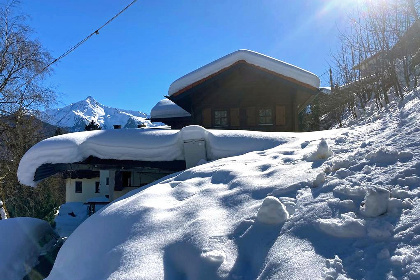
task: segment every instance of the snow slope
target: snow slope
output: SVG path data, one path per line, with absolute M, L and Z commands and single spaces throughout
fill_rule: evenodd
M 102 105 L 89 95 L 85 100 L 80 101 L 58 109 L 50 109 L 45 111 L 43 115 L 43 121 L 56 126 L 69 128 L 72 131 L 83 131 L 86 124 L 93 120 L 97 123 L 104 129 L 112 129 L 114 125 L 121 125 L 122 127 L 133 128 L 137 127 L 138 124 L 143 124 L 147 126 L 151 126 L 151 122 L 145 119 L 149 117 L 147 114 L 137 111 L 133 111 L 114 108 Z
M 372 118 L 374 122 L 328 131 L 296 134 L 292 137 L 284 137 L 281 144 L 270 149 L 213 161 L 167 177 L 147 187 L 130 193 L 88 218 L 69 238 L 60 251 L 53 269 L 48 279 L 326 279 L 420 279 L 420 129 L 418 125 L 420 118 L 420 89 L 408 94 L 403 102 L 395 102 Z M 242 139 L 236 139 L 237 146 Z

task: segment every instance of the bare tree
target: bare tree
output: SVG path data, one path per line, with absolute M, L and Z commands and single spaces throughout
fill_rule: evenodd
M 418 64 L 415 59 L 420 47 L 420 24 L 418 15 L 419 1 L 413 0 L 380 0 L 376 1 L 368 1 L 363 10 L 356 10 L 350 17 L 349 29 L 341 34 L 341 49 L 334 57 L 334 72 L 332 84 L 333 94 L 340 96 L 337 100 L 356 118 L 355 108 L 364 108 L 368 101 L 374 99 L 378 108 L 388 103 L 390 90 L 398 97 L 403 98 L 403 91 L 412 86 L 411 81 L 416 79 L 419 74 L 416 69 Z M 336 103 L 333 108 L 339 107 Z
M 18 1 L 10 1 L 0 6 L 0 155 L 0 172 L 3 179 L 0 185 L 0 198 L 5 204 L 10 216 L 32 216 L 42 218 L 46 215 L 40 209 L 47 205 L 45 201 L 45 195 L 51 195 L 53 202 L 55 198 L 51 191 L 43 189 L 44 193 L 40 193 L 38 189 L 33 189 L 19 184 L 16 173 L 20 159 L 31 146 L 46 137 L 43 128 L 43 124 L 36 117 L 41 110 L 51 104 L 55 98 L 55 93 L 50 88 L 43 85 L 43 81 L 51 70 L 46 67 L 52 59 L 51 55 L 44 49 L 38 41 L 31 39 L 31 30 L 25 23 L 25 16 L 13 14 Z M 62 198 L 57 198 L 56 204 Z M 58 193 L 55 197 L 61 197 Z M 53 211 L 54 205 L 49 211 Z

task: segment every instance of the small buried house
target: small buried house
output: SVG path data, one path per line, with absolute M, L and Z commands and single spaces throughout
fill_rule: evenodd
M 87 202 L 100 204 L 105 203 L 103 197 L 107 197 L 106 201 L 112 201 L 132 190 L 141 187 L 165 176 L 194 166 L 201 162 L 237 155 L 252 151 L 268 149 L 285 142 L 285 138 L 293 136 L 271 133 L 236 131 L 210 131 L 198 126 L 189 126 L 179 130 L 157 129 L 126 129 L 91 131 L 71 133 L 52 137 L 42 141 L 31 148 L 21 159 L 17 174 L 20 182 L 25 185 L 34 186 L 40 181 L 57 173 L 63 173 L 66 179 L 66 202 Z
M 199 125 L 208 128 L 231 129 L 266 131 L 299 131 L 298 120 L 298 115 L 313 99 L 319 91 L 320 80 L 316 75 L 297 67 L 267 56 L 248 50 L 240 50 L 225 56 L 182 77 L 171 84 L 167 98 L 174 103 L 161 101 L 152 109 L 151 116 L 152 122 L 162 122 L 176 128 L 191 124 Z M 180 107 L 177 112 L 176 105 Z

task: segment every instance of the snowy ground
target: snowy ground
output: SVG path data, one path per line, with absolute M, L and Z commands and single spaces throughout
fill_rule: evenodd
M 81 202 L 71 202 L 61 205 L 58 214 L 55 218 L 56 227 L 55 228 L 60 237 L 68 237 L 83 221 L 87 219 L 88 215 L 88 210 L 87 205 Z
M 69 238 L 60 251 L 49 279 L 293 279 L 420 279 L 420 126 L 420 90 L 408 94 L 403 103 L 394 102 L 390 107 L 371 117 L 372 122 L 344 129 L 298 134 L 276 147 L 266 150 L 213 161 L 165 178 L 150 186 L 130 193 L 87 219 Z

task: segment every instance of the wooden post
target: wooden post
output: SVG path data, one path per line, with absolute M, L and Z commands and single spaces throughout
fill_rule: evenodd
M 298 132 L 299 130 L 299 122 L 298 115 L 297 100 L 296 94 L 293 95 L 292 106 L 293 124 L 293 130 L 294 132 Z
M 114 196 L 115 180 L 115 170 L 110 170 L 109 173 L 109 200 L 110 202 L 114 200 Z

